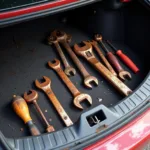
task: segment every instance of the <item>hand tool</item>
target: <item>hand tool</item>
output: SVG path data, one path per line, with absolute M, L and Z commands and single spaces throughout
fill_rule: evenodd
M 67 126 L 69 126 L 73 124 L 73 123 L 69 117 L 60 103 L 53 92 L 51 88 L 51 82 L 50 78 L 49 78 L 45 76 L 43 76 L 44 82 L 40 83 L 37 79 L 35 82 L 36 87 L 40 89 L 45 92 L 45 93 L 48 97 L 49 99 L 52 103 L 55 108 L 62 119 L 66 125 Z
M 43 120 L 47 126 L 46 130 L 47 132 L 51 132 L 55 131 L 54 127 L 48 123 L 48 122 L 42 111 L 39 106 L 37 102 L 38 97 L 38 93 L 34 90 L 30 90 L 28 94 L 26 91 L 24 94 L 24 98 L 27 103 L 33 103 L 35 106 L 37 110 L 40 114 Z
M 52 62 L 49 61 L 48 63 L 49 67 L 55 70 L 62 80 L 66 85 L 74 97 L 74 101 L 73 101 L 75 106 L 79 108 L 79 109 L 83 109 L 83 108 L 80 103 L 81 102 L 85 101 L 86 99 L 91 105 L 92 103 L 92 99 L 88 94 L 82 93 L 79 91 L 71 81 L 65 74 L 61 68 L 60 63 L 61 62 L 57 59 L 56 59 Z
M 21 118 L 28 127 L 30 131 L 31 135 L 35 136 L 36 135 L 40 135 L 40 132 L 33 122 L 31 117 L 29 111 L 26 101 L 20 96 L 18 96 L 14 95 L 13 97 L 12 106 L 17 115 Z
M 104 63 L 109 70 L 110 72 L 116 76 L 117 76 L 117 74 L 112 67 L 108 61 L 105 57 L 98 45 L 98 43 L 96 41 L 92 40 L 93 41 L 86 41 L 91 43 L 90 44 L 94 47 L 94 48 L 97 52 Z
M 118 60 L 112 52 L 107 49 L 102 40 L 102 36 L 98 34 L 96 35 L 95 36 L 96 41 L 100 42 L 100 43 L 105 51 L 107 52 L 107 56 L 109 61 L 113 66 L 114 68 L 115 66 L 115 68 L 119 74 L 119 77 L 123 80 L 125 80 L 125 77 L 127 77 L 131 79 L 131 74 L 127 71 L 124 70 L 120 64 Z
M 92 88 L 92 85 L 90 83 L 92 82 L 96 84 L 97 85 L 98 85 L 98 81 L 96 77 L 95 79 L 95 77 L 90 75 L 85 68 L 78 58 L 72 50 L 69 44 L 68 43 L 70 40 L 71 42 L 71 36 L 66 34 L 65 32 L 57 30 L 56 30 L 51 34 L 55 37 L 57 37 L 58 42 L 60 42 L 67 51 L 72 59 L 73 61 L 77 66 L 84 78 L 84 83 L 86 87 Z
M 64 73 L 65 72 L 67 76 L 75 75 L 76 74 L 76 70 L 72 67 L 71 67 L 64 54 L 58 42 L 57 37 L 51 36 L 49 37 L 48 38 L 48 43 L 51 44 L 49 45 L 54 44 L 60 56 L 65 67 Z
M 127 66 L 135 73 L 139 72 L 139 69 L 129 57 L 122 52 L 123 51 L 119 49 L 119 50 L 110 43 L 110 41 L 106 40 L 108 41 L 106 41 L 109 46 L 114 50 L 116 51 L 116 53 Z
M 98 70 L 103 77 L 104 75 L 104 79 L 105 78 L 116 88 L 123 94 L 126 96 L 128 96 L 132 91 L 120 80 L 115 76 L 102 64 L 97 60 L 93 53 L 92 46 L 90 43 L 84 41 L 85 46 L 81 47 L 80 47 L 76 44 L 74 45 L 74 49 L 76 53 L 77 54 L 83 57 Z

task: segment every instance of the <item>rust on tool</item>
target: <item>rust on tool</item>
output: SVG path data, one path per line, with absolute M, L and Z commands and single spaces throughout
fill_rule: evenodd
M 34 90 L 30 90 L 29 93 L 25 92 L 24 95 L 24 99 L 25 99 L 27 103 L 33 103 L 35 106 L 37 110 L 41 116 L 47 127 L 46 130 L 47 132 L 51 132 L 55 131 L 54 127 L 51 125 L 49 123 L 44 115 L 37 102 L 38 98 L 38 93 Z
M 97 60 L 93 53 L 92 46 L 91 44 L 85 41 L 84 42 L 82 42 L 86 45 L 82 47 L 78 47 L 80 46 L 76 44 L 74 46 L 74 49 L 76 53 L 77 54 L 83 57 L 98 70 L 102 76 L 103 76 L 117 89 L 124 95 L 127 96 L 132 92 L 132 90 L 128 88 L 125 84 L 114 75 L 102 64 Z
M 65 48 L 72 59 L 72 60 L 76 65 L 80 71 L 82 75 L 84 78 L 84 83 L 86 87 L 91 88 L 92 88 L 91 82 L 92 84 L 92 82 L 96 84 L 94 85 L 98 85 L 98 81 L 96 77 L 90 75 L 85 68 L 78 58 L 73 51 L 68 43 L 71 41 L 71 36 L 62 31 L 58 30 L 56 30 L 52 32 L 52 35 L 57 38 L 57 41 Z
M 124 70 L 123 68 L 114 54 L 110 51 L 109 51 L 105 45 L 102 40 L 103 40 L 102 37 L 103 36 L 98 34 L 96 35 L 95 36 L 96 41 L 100 42 L 100 43 L 105 51 L 106 51 L 107 55 L 108 58 L 110 62 L 115 68 L 119 74 L 119 77 L 123 80 L 125 80 L 126 77 L 130 79 L 132 78 L 130 73 L 129 72 Z
M 50 78 L 49 78 L 45 76 L 43 76 L 44 81 L 43 82 L 39 82 L 37 79 L 35 82 L 36 87 L 40 89 L 45 92 L 45 93 L 48 97 L 49 99 L 52 103 L 56 110 L 60 116 L 62 120 L 63 120 L 66 125 L 67 126 L 71 126 L 73 123 L 62 106 L 57 98 L 53 92 L 51 88 L 51 82 Z
M 41 134 L 36 125 L 34 124 L 30 115 L 29 109 L 27 104 L 25 100 L 20 96 L 18 96 L 14 95 L 13 97 L 12 106 L 15 112 L 24 122 L 28 127 L 31 134 L 32 135 L 34 136 L 39 135 Z
M 117 76 L 117 74 L 106 58 L 101 50 L 98 45 L 97 41 L 93 40 L 91 41 L 86 41 L 88 42 L 92 45 L 99 55 L 103 62 L 109 70 L 110 72 L 116 76 Z
M 48 63 L 49 67 L 56 71 L 59 76 L 68 88 L 74 97 L 74 105 L 80 109 L 84 109 L 83 108 L 80 103 L 86 100 L 91 104 L 92 104 L 92 97 L 91 99 L 90 95 L 83 93 L 80 92 L 71 81 L 65 74 L 61 68 L 60 63 L 61 62 L 57 59 L 56 59 L 52 62 L 49 61 Z
M 68 61 L 67 60 L 67 59 L 64 54 L 60 46 L 57 38 L 54 33 L 56 32 L 52 32 L 51 36 L 49 37 L 48 38 L 48 43 L 50 44 L 54 44 L 57 50 L 57 51 L 59 54 L 65 67 L 64 73 L 65 72 L 67 76 L 75 75 L 76 74 L 76 70 L 72 67 L 70 65 Z

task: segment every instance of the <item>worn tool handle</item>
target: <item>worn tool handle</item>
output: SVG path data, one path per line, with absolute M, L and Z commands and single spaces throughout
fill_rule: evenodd
M 67 60 L 67 59 L 64 54 L 58 42 L 55 42 L 55 46 L 60 56 L 63 63 L 66 68 L 70 66 Z
M 110 72 L 116 76 L 117 76 L 117 74 L 114 70 L 110 64 L 107 60 L 106 58 L 99 47 L 98 46 L 98 45 L 93 44 L 93 46 L 99 55 L 102 60 L 106 66 L 110 71 Z
M 118 60 L 115 55 L 111 52 L 108 52 L 107 55 L 107 57 L 109 61 L 114 67 L 116 69 L 118 73 L 122 71 L 123 70 L 124 70 L 120 64 Z
M 32 135 L 39 135 L 40 133 L 36 126 L 33 124 L 32 119 L 29 112 L 29 109 L 26 102 L 22 97 L 18 96 L 14 96 L 12 104 L 12 106 L 17 115 L 23 120 L 25 124 L 27 124 Z
M 139 72 L 139 69 L 130 58 L 126 55 L 120 50 L 117 50 L 116 54 L 120 57 L 123 62 L 135 73 Z
M 79 91 L 72 82 L 63 71 L 61 68 L 57 68 L 59 69 L 55 69 L 55 70 L 59 76 L 68 88 L 74 97 L 77 95 L 81 94 L 80 93 Z
M 57 111 L 60 116 L 64 122 L 66 126 L 74 125 L 73 124 L 73 123 L 69 117 L 60 103 L 51 89 L 47 89 L 49 90 L 45 91 L 50 100 Z
M 26 125 L 28 125 L 29 130 L 31 134 L 31 135 L 36 136 L 41 134 L 37 127 L 35 125 L 32 120 L 26 123 Z
M 72 60 L 76 65 L 80 71 L 80 72 L 83 76 L 84 77 L 90 76 L 89 75 L 89 74 L 85 68 L 76 55 L 73 51 L 70 46 L 66 41 L 62 41 L 61 43 L 63 46 L 67 51 L 72 59 Z

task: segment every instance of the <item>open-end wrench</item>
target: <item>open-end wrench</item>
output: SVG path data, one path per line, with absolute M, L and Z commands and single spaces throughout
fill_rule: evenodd
M 66 85 L 74 97 L 74 101 L 73 101 L 75 106 L 79 108 L 79 109 L 83 109 L 83 108 L 80 103 L 83 101 L 87 100 L 91 105 L 92 103 L 92 97 L 91 99 L 90 95 L 84 93 L 80 93 L 80 92 L 71 81 L 65 74 L 61 68 L 60 63 L 60 61 L 56 59 L 52 62 L 49 61 L 48 64 L 50 68 L 54 69 L 62 80 Z
M 59 44 L 56 36 L 53 36 L 53 32 L 52 34 L 49 38 L 48 36 L 48 43 L 51 44 L 49 45 L 54 44 L 60 56 L 65 67 L 64 73 L 65 72 L 67 76 L 75 75 L 76 74 L 76 70 L 72 67 L 71 67 L 64 54 Z
M 93 53 L 92 46 L 90 43 L 84 41 L 85 46 L 81 47 L 80 47 L 76 44 L 74 45 L 74 49 L 76 53 L 77 54 L 84 57 L 84 58 L 98 70 L 102 76 L 103 76 L 116 88 L 124 95 L 127 96 L 133 91 L 127 87 L 124 83 L 115 76 L 102 64 L 97 60 Z
M 53 36 L 56 37 L 57 37 L 58 42 L 60 42 L 67 51 L 72 59 L 73 61 L 76 65 L 80 71 L 84 78 L 84 82 L 85 86 L 90 87 L 88 88 L 92 88 L 92 85 L 90 83 L 92 82 L 96 84 L 97 85 L 98 85 L 98 81 L 96 77 L 90 75 L 85 68 L 78 58 L 73 51 L 68 43 L 71 39 L 71 36 L 66 34 L 65 32 L 57 30 L 56 29 L 53 33 Z
M 100 43 L 105 51 L 107 52 L 107 56 L 110 62 L 115 68 L 119 74 L 119 76 L 122 80 L 126 80 L 125 79 L 127 76 L 130 80 L 132 78 L 130 73 L 129 72 L 124 70 L 120 64 L 118 60 L 112 52 L 110 52 L 104 44 L 102 40 L 102 35 L 97 34 L 96 36 L 95 34 L 95 40 L 99 42 L 100 42 Z
M 94 40 L 90 41 L 86 41 L 88 42 L 92 45 L 99 55 L 103 62 L 109 70 L 110 72 L 116 76 L 117 76 L 117 74 L 112 67 L 104 55 L 99 47 L 97 42 Z
M 51 88 L 51 82 L 50 78 L 49 78 L 45 76 L 43 76 L 43 78 L 45 81 L 41 83 L 37 80 L 35 82 L 36 87 L 37 87 L 45 92 L 49 99 L 52 103 L 60 116 L 66 125 L 67 126 L 69 126 L 73 124 L 73 123 L 69 117 L 60 103 L 53 92 Z
M 27 103 L 33 103 L 35 106 L 37 110 L 41 116 L 47 127 L 46 130 L 47 132 L 51 132 L 55 131 L 54 127 L 51 125 L 49 123 L 44 115 L 37 102 L 38 97 L 38 93 L 34 90 L 30 90 L 29 93 L 25 92 L 24 95 L 24 99 L 25 99 Z

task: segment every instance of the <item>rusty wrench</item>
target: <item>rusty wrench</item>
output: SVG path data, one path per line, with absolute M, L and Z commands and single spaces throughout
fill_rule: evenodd
M 47 126 L 46 130 L 47 132 L 51 132 L 55 131 L 54 127 L 51 125 L 49 123 L 44 115 L 37 102 L 38 97 L 38 93 L 34 90 L 30 90 L 29 93 L 25 92 L 24 95 L 24 99 L 25 99 L 27 103 L 33 103 L 35 106 L 37 110 L 40 114 L 43 120 Z
M 51 44 L 49 45 L 54 44 L 57 50 L 57 51 L 59 54 L 65 67 L 64 73 L 65 72 L 67 76 L 75 75 L 76 74 L 76 70 L 72 67 L 71 67 L 64 54 L 58 42 L 57 37 L 54 37 L 52 34 L 49 38 L 48 36 L 48 43 Z
M 125 77 L 128 77 L 130 80 L 132 78 L 130 73 L 129 72 L 124 70 L 120 64 L 118 60 L 112 52 L 110 52 L 104 44 L 102 40 L 102 35 L 97 34 L 96 36 L 95 34 L 95 37 L 96 41 L 100 42 L 103 48 L 107 53 L 107 56 L 110 62 L 115 68 L 118 72 L 119 73 L 119 77 L 123 80 L 125 80 Z
M 52 103 L 60 116 L 66 125 L 67 126 L 69 126 L 73 124 L 73 123 L 69 117 L 60 103 L 53 92 L 51 88 L 51 82 L 50 78 L 49 78 L 45 76 L 43 76 L 43 77 L 45 81 L 41 83 L 37 80 L 35 82 L 36 87 L 37 87 L 45 92 L 49 99 Z
M 104 55 L 99 47 L 97 42 L 93 40 L 91 41 L 86 41 L 88 42 L 92 45 L 97 52 L 104 63 L 109 70 L 113 75 L 117 76 L 117 74 L 112 67 Z
M 65 32 L 57 30 L 56 30 L 53 32 L 53 36 L 56 37 L 57 37 L 58 42 L 60 42 L 67 51 L 74 62 L 77 66 L 84 78 L 84 82 L 85 86 L 90 87 L 88 88 L 92 88 L 92 85 L 90 83 L 92 82 L 96 84 L 97 85 L 98 85 L 98 81 L 96 77 L 90 75 L 85 68 L 78 58 L 72 50 L 69 44 L 67 43 L 71 40 L 71 36 L 67 35 Z
M 115 87 L 124 95 L 127 96 L 133 91 L 127 87 L 124 83 L 115 76 L 102 64 L 97 60 L 93 53 L 92 46 L 90 43 L 84 41 L 85 46 L 81 47 L 80 47 L 76 44 L 74 45 L 74 49 L 76 53 L 77 54 L 84 57 L 84 58 L 98 70 L 102 76 L 103 76 Z
M 61 68 L 60 63 L 61 62 L 57 59 L 56 58 L 54 62 L 48 62 L 49 67 L 55 70 L 60 77 L 66 85 L 73 95 L 74 97 L 74 101 L 73 101 L 75 106 L 79 108 L 79 109 L 83 109 L 83 108 L 80 103 L 81 102 L 85 100 L 88 100 L 89 103 L 92 104 L 92 99 L 89 95 L 84 93 L 80 93 L 80 92 L 71 81 L 65 74 Z

